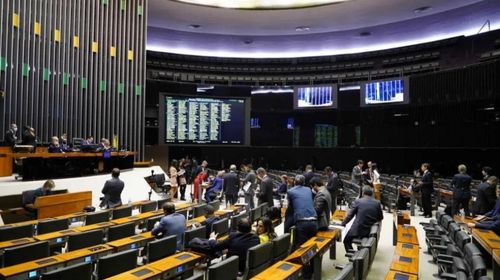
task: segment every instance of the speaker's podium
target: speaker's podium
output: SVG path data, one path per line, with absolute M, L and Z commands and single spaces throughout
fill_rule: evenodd
M 86 206 L 92 205 L 92 191 L 86 191 L 84 192 L 78 192 L 53 195 L 37 197 L 35 201 L 34 206 L 37 210 L 37 219 L 53 217 L 66 215 L 82 211 Z

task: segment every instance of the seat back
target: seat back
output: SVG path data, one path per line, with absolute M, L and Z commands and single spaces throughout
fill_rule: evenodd
M 178 213 L 182 215 L 186 218 L 187 221 L 188 219 L 188 211 L 186 208 L 185 210 L 175 211 Z
M 73 234 L 68 236 L 67 247 L 67 251 L 69 252 L 83 248 L 101 244 L 103 243 L 103 234 L 102 230 L 98 229 L 98 230 L 89 231 L 76 234 Z
M 102 211 L 98 212 L 92 213 L 86 215 L 85 221 L 85 225 L 97 224 L 98 223 L 104 222 L 108 222 L 110 218 L 110 212 L 108 211 Z
M 155 217 L 147 219 L 146 226 L 146 231 L 151 231 L 154 227 L 155 223 L 160 221 L 162 217 L 160 216 L 156 217 Z
M 134 250 L 129 250 L 118 253 L 112 254 L 99 258 L 97 265 L 97 279 L 105 279 L 120 273 L 133 269 L 137 266 L 137 261 L 138 249 L 132 249 Z
M 216 280 L 220 279 L 235 280 L 237 279 L 239 266 L 239 256 L 232 256 L 218 263 L 213 265 L 208 268 L 208 280 Z
M 245 271 L 243 279 L 249 279 L 266 269 L 270 265 L 272 261 L 272 251 L 273 247 L 272 243 L 268 242 L 251 247 L 247 252 L 247 262 Z
M 37 235 L 39 235 L 52 232 L 64 230 L 68 229 L 69 225 L 69 223 L 68 219 L 54 219 L 56 220 L 39 221 L 37 225 Z
M 42 273 L 42 280 L 59 280 L 63 279 L 82 280 L 87 280 L 92 279 L 93 266 L 93 262 L 84 262 L 86 263 L 81 263 L 69 266 L 59 269 L 48 272 Z
M 142 213 L 154 211 L 157 209 L 157 201 L 150 201 L 146 203 L 142 205 L 141 204 L 140 211 Z
M 365 248 L 369 249 L 369 260 L 370 266 L 373 261 L 377 250 L 377 243 L 375 238 L 373 237 L 369 237 L 371 238 L 363 238 L 361 244 L 360 243 L 361 248 Z
M 107 242 L 109 242 L 127 237 L 135 235 L 135 224 L 133 223 L 128 223 L 120 225 L 114 226 L 113 226 L 108 229 L 108 235 Z
M 6 227 L 0 228 L 0 242 L 10 240 L 28 237 L 32 237 L 33 235 L 33 225 L 26 225 L 22 226 Z
M 241 213 L 237 215 L 231 217 L 231 222 L 230 224 L 231 230 L 236 230 L 237 228 L 237 224 L 239 220 L 244 218 L 248 218 L 248 214 L 245 212 L 246 213 Z
M 164 204 L 170 201 L 168 200 L 170 199 L 159 199 L 161 200 L 157 200 L 157 208 L 158 210 L 162 209 Z
M 455 234 L 455 242 L 460 250 L 463 252 L 464 252 L 464 248 L 466 244 L 471 243 L 471 238 L 467 233 L 463 231 L 460 231 Z
M 8 248 L 4 250 L 3 255 L 4 259 L 3 260 L 3 266 L 5 267 L 14 265 L 26 262 L 33 260 L 44 258 L 49 256 L 49 241 L 44 241 L 42 242 L 38 242 L 20 246 L 12 248 Z
M 193 208 L 193 217 L 191 218 L 196 218 L 205 215 L 206 211 L 206 204 L 202 204 L 204 205 L 198 205 L 194 207 Z
M 353 265 L 354 269 L 354 275 L 356 280 L 364 280 L 366 279 L 369 266 L 369 257 L 370 257 L 368 248 L 362 248 L 355 253 L 352 258 Z
M 349 263 L 344 266 L 344 267 L 340 272 L 340 273 L 336 275 L 336 277 L 332 280 L 353 280 L 354 278 L 354 268 L 352 263 Z
M 229 221 L 227 218 L 223 218 L 225 219 L 222 219 L 213 223 L 212 226 L 212 231 L 219 235 L 217 236 L 222 236 L 228 234 L 229 232 Z
M 250 218 L 252 223 L 255 223 L 259 218 L 260 220 L 261 214 L 261 210 L 260 206 L 255 208 L 254 208 L 250 210 Z
M 288 232 L 276 238 L 272 241 L 273 245 L 273 262 L 276 262 L 281 260 L 288 256 L 290 250 L 291 244 L 291 236 Z
M 112 211 L 112 219 L 117 219 L 131 216 L 132 214 L 132 206 L 120 206 L 122 207 L 114 208 Z
M 176 235 L 172 235 L 160 239 L 149 242 L 146 247 L 147 251 L 147 263 L 152 262 L 169 256 L 175 254 L 177 245 L 177 240 Z
M 486 264 L 485 264 L 484 260 L 481 255 L 476 255 L 466 260 L 469 264 L 470 275 L 472 275 L 472 279 L 477 279 L 481 277 L 482 276 L 486 276 L 487 272 Z
M 209 205 L 211 205 L 214 209 L 214 211 L 218 211 L 220 207 L 220 202 L 219 200 L 215 200 L 209 203 Z
M 462 230 L 459 224 L 454 222 L 453 222 L 449 224 L 448 229 L 448 235 L 451 240 L 455 240 L 455 235 Z
M 261 204 L 257 207 L 259 207 L 261 211 L 260 216 L 263 217 L 267 215 L 268 209 L 269 207 L 267 202 Z
M 453 218 L 452 217 L 448 215 L 443 215 L 445 216 L 442 216 L 440 225 L 445 229 L 447 230 L 448 229 L 448 225 L 452 222 L 453 222 Z
M 200 238 L 206 238 L 206 227 L 198 227 L 200 228 L 196 228 L 189 230 L 185 231 L 184 240 L 184 248 L 189 248 L 189 242 L 193 239 L 197 237 Z

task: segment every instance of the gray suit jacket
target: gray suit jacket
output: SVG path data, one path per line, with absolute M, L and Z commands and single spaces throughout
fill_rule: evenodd
M 273 194 L 274 184 L 271 178 L 267 177 L 262 180 L 262 181 L 260 185 L 260 192 L 258 196 L 258 205 L 259 205 L 266 202 L 268 203 L 268 207 L 272 207 L 274 206 L 273 199 Z
M 116 207 L 122 205 L 121 196 L 121 194 L 124 188 L 124 182 L 118 178 L 113 178 L 111 179 L 106 181 L 101 193 L 105 195 L 104 199 L 103 204 L 110 208 Z
M 330 193 L 325 187 L 322 187 L 316 195 L 314 199 L 314 207 L 316 211 L 318 219 L 318 228 L 320 229 L 324 229 L 328 227 L 330 222 L 330 218 L 332 205 L 332 201 Z

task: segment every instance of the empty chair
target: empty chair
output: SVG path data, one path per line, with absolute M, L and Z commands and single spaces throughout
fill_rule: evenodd
M 184 240 L 184 248 L 189 248 L 189 242 L 193 239 L 197 237 L 200 238 L 206 238 L 206 227 L 198 227 L 200 228 L 196 228 L 189 230 L 185 231 Z
M 149 218 L 146 223 L 146 231 L 151 231 L 154 227 L 155 223 L 160 221 L 162 217 L 160 216 L 158 217 Z
M 154 211 L 157 209 L 157 201 L 151 201 L 142 205 L 141 204 L 140 211 L 142 213 Z
M 3 266 L 5 267 L 14 265 L 26 262 L 33 260 L 44 258 L 49 256 L 49 244 L 48 240 L 43 242 L 38 242 L 20 246 L 12 248 L 8 248 L 4 250 L 3 255 L 4 259 L 3 262 Z
M 85 221 L 85 225 L 97 224 L 98 223 L 104 222 L 108 222 L 110 218 L 110 214 L 109 211 L 100 211 L 102 212 L 97 212 L 89 214 L 86 215 Z
M 212 265 L 208 268 L 208 280 L 216 280 L 220 279 L 231 280 L 236 280 L 238 275 L 239 261 L 239 256 L 232 256 L 216 264 Z
M 135 235 L 135 224 L 133 223 L 128 223 L 121 225 L 113 226 L 108 229 L 108 235 L 107 242 L 109 242 L 127 237 L 134 235 Z
M 169 202 L 170 199 L 160 199 L 162 200 L 157 200 L 157 208 L 158 210 L 162 209 L 164 204 L 168 202 Z
M 279 236 L 272 241 L 273 245 L 273 262 L 276 262 L 284 259 L 289 254 L 291 243 L 291 237 L 289 233 L 286 233 L 280 236 Z
M 366 248 L 364 248 L 359 250 L 355 253 L 351 259 L 352 263 L 353 263 L 354 273 L 354 279 L 358 280 L 362 280 L 366 279 L 369 266 L 369 250 Z
M 40 221 L 37 226 L 37 235 L 53 232 L 64 230 L 68 229 L 69 225 L 69 223 L 68 219 L 58 219 L 54 220 Z
M 229 221 L 226 217 L 225 219 L 220 220 L 213 223 L 212 226 L 212 231 L 216 233 L 219 237 L 222 236 L 223 236 L 229 233 Z
M 193 208 L 193 218 L 194 218 L 205 215 L 206 212 L 205 207 L 207 205 L 198 205 Z
M 84 233 L 73 234 L 68 236 L 67 246 L 67 250 L 68 252 L 76 250 L 83 248 L 101 244 L 103 243 L 103 234 L 102 230 L 92 230 L 94 231 L 82 232 Z
M 133 269 L 137 266 L 137 259 L 138 251 L 137 249 L 133 249 L 105 256 L 100 258 L 97 263 L 97 279 L 105 279 L 120 273 Z
M 244 218 L 248 218 L 248 214 L 244 213 L 241 213 L 237 215 L 231 217 L 231 222 L 230 224 L 231 230 L 236 230 L 237 228 L 238 221 Z
M 271 242 L 260 244 L 250 248 L 247 252 L 247 256 L 245 272 L 244 271 L 243 279 L 249 279 L 261 272 L 271 265 L 273 257 L 272 252 L 273 246 Z
M 123 207 L 115 208 L 112 211 L 112 219 L 117 219 L 131 216 L 132 214 L 132 206 L 127 206 L 125 207 L 121 206 Z
M 369 260 L 370 266 L 373 261 L 376 254 L 377 248 L 377 243 L 375 238 L 373 237 L 369 237 L 371 238 L 363 238 L 361 244 L 360 243 L 360 248 L 365 248 L 369 249 Z
M 155 261 L 169 256 L 175 254 L 177 244 L 177 240 L 175 235 L 171 235 L 160 239 L 149 242 L 146 247 L 146 261 L 147 263 Z
M 77 264 L 69 266 L 48 272 L 42 274 L 42 280 L 60 280 L 64 279 L 81 280 L 88 280 L 92 279 L 93 266 L 92 262 L 85 262 L 83 263 Z
M 23 226 L 5 227 L 0 229 L 0 242 L 10 240 L 28 237 L 32 237 L 33 235 L 33 226 L 31 225 L 27 225 Z
M 339 274 L 338 273 L 334 279 L 335 280 L 353 280 L 354 278 L 354 268 L 352 263 L 347 263 L 342 269 Z

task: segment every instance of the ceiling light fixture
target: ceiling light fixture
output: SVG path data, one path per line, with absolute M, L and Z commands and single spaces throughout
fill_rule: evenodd
M 364 37 L 371 36 L 372 34 L 372 33 L 368 31 L 364 31 L 359 33 L 359 37 Z
M 306 26 L 299 26 L 295 28 L 295 31 L 299 32 L 303 32 L 310 31 L 310 27 Z
M 432 7 L 430 6 L 422 6 L 424 7 L 420 7 L 413 10 L 414 13 L 417 14 L 423 13 L 428 11 L 432 10 Z

